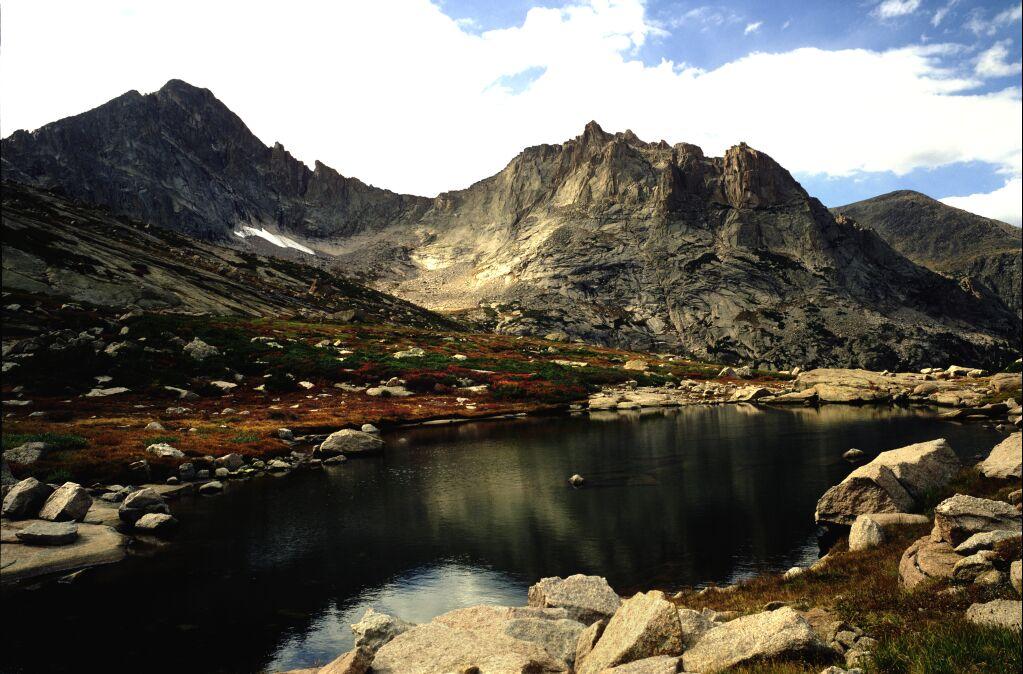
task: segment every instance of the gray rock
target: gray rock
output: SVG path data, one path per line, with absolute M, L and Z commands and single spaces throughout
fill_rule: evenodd
M 1014 507 L 1003 501 L 996 501 L 960 494 L 956 494 L 939 504 L 934 511 L 934 530 L 932 535 L 935 539 L 948 542 L 954 546 L 962 543 L 976 533 L 1003 530 L 1019 532 L 1023 523 L 1020 512 Z
M 978 468 L 983 475 L 990 478 L 1019 480 L 1023 474 L 1023 433 L 1015 432 L 992 449 L 988 457 L 978 464 Z
M 50 447 L 45 442 L 28 442 L 3 452 L 4 459 L 13 463 L 27 466 L 33 464 L 45 456 Z
M 384 442 L 374 434 L 348 429 L 344 429 L 331 434 L 320 444 L 318 453 L 327 456 L 342 454 L 350 455 L 373 452 L 383 450 Z
M 585 627 L 581 622 L 569 619 L 561 619 L 553 620 L 533 617 L 511 618 L 504 624 L 503 633 L 518 640 L 535 643 L 543 648 L 547 653 L 561 661 L 570 664 L 574 661 L 578 640 Z
M 197 337 L 183 347 L 184 352 L 196 360 L 202 361 L 220 354 L 219 350 L 215 347 L 208 344 Z
M 217 494 L 223 491 L 224 487 L 221 481 L 214 480 L 201 485 L 198 490 L 200 494 L 209 495 Z
M 582 631 L 577 639 L 574 660 L 575 663 L 580 663 L 592 650 L 602 635 L 609 620 L 603 619 L 591 624 Z
M 588 655 L 575 665 L 577 674 L 597 674 L 606 669 L 647 657 L 662 655 L 679 655 L 682 651 L 685 638 L 675 605 L 668 601 L 662 591 L 653 591 L 646 593 L 639 593 L 624 601 L 609 621 L 602 635 Z
M 52 488 L 33 477 L 29 477 L 19 482 L 12 487 L 3 500 L 2 516 L 11 519 L 22 519 L 34 517 L 53 492 Z
M 230 453 L 228 454 L 217 458 L 215 462 L 218 466 L 222 466 L 230 471 L 236 471 L 245 465 L 245 459 L 240 453 Z
M 214 470 L 214 477 L 221 480 L 230 477 L 231 471 L 225 467 L 219 467 Z
M 58 546 L 74 542 L 78 537 L 78 525 L 74 522 L 35 522 L 14 533 L 22 543 L 33 545 Z
M 177 519 L 166 513 L 155 513 L 149 513 L 144 515 L 135 522 L 134 527 L 138 530 L 153 532 L 158 532 L 167 530 L 172 528 L 178 524 Z
M 1000 627 L 1017 631 L 1021 631 L 1021 617 L 1023 617 L 1023 603 L 1019 600 L 1012 600 L 998 599 L 984 603 L 976 603 L 970 606 L 965 614 L 966 620 L 975 624 L 986 626 Z
M 685 671 L 710 672 L 761 659 L 787 657 L 803 657 L 819 654 L 825 647 L 808 622 L 797 612 L 788 606 L 773 611 L 745 616 L 717 626 L 709 631 L 691 648 L 682 655 Z
M 899 569 L 900 583 L 904 589 L 913 590 L 932 581 L 950 578 L 956 564 L 962 559 L 947 542 L 933 540 L 932 536 L 924 536 L 909 546 L 900 560 Z
M 863 550 L 878 546 L 884 542 L 888 531 L 902 526 L 917 526 L 930 523 L 929 519 L 923 515 L 903 513 L 873 513 L 858 516 L 850 529 L 849 536 L 849 549 L 854 550 Z
M 1011 562 L 1009 575 L 1011 584 L 1019 595 L 1021 592 L 1021 561 L 1019 560 Z
M 528 605 L 532 607 L 545 608 L 564 608 L 569 618 L 587 625 L 602 619 L 610 618 L 621 606 L 621 600 L 603 577 L 578 574 L 565 578 L 557 577 L 543 578 L 528 589 Z
M 983 550 L 989 550 L 1002 541 L 1012 539 L 1021 539 L 1021 531 L 1001 530 L 994 531 L 981 532 L 971 536 L 959 545 L 955 547 L 955 551 L 959 554 L 964 555 L 970 555 Z
M 287 428 L 278 428 L 277 431 L 277 437 L 282 440 L 289 442 L 294 441 L 295 438 L 292 430 Z
M 371 608 L 368 608 L 359 622 L 352 624 L 351 628 L 355 636 L 355 644 L 357 648 L 362 648 L 374 654 L 384 645 L 398 635 L 403 633 L 415 625 L 394 616 L 378 612 Z
M 145 451 L 158 457 L 163 458 L 185 458 L 185 454 L 179 450 L 166 443 L 156 443 L 148 446 Z
M 366 433 L 377 434 L 381 431 L 375 425 L 367 423 L 362 425 L 360 430 Z
M 190 462 L 187 462 L 180 465 L 178 469 L 180 479 L 184 481 L 190 481 L 196 478 L 196 470 L 194 464 Z
M 958 561 L 954 566 L 952 572 L 952 578 L 957 581 L 962 582 L 973 582 L 982 574 L 994 569 L 993 560 L 996 554 L 991 551 L 985 550 L 963 558 Z
M 156 421 L 152 421 L 147 424 L 144 429 L 146 431 L 151 431 L 162 432 L 166 430 L 164 426 L 160 422 Z
M 844 452 L 842 456 L 845 459 L 849 461 L 858 461 L 864 458 L 866 454 L 861 450 L 857 448 L 851 448 Z
M 85 517 L 93 502 L 91 495 L 81 485 L 71 482 L 66 482 L 49 496 L 39 512 L 39 519 L 54 521 L 82 521 Z
M 574 474 L 568 478 L 568 483 L 574 487 L 581 487 L 585 482 L 585 478 L 578 474 Z
M 152 488 L 148 487 L 133 491 L 125 497 L 118 510 L 118 515 L 120 519 L 130 525 L 134 526 L 138 520 L 147 514 L 158 513 L 169 514 L 170 510 L 162 496 Z

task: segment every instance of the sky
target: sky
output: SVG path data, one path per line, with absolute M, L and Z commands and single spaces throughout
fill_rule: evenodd
M 128 90 L 152 92 L 174 77 L 211 90 L 267 144 L 278 141 L 310 166 L 316 159 L 363 181 L 400 192 L 427 195 L 465 187 L 500 170 L 524 147 L 576 137 L 591 118 L 608 131 L 633 130 L 641 139 L 696 143 L 712 156 L 741 141 L 770 154 L 829 207 L 899 189 L 914 189 L 961 208 L 1020 225 L 1023 208 L 1023 107 L 1021 103 L 1021 3 L 1004 0 L 806 0 L 695 2 L 623 0 L 437 0 L 241 1 L 177 0 L 5 0 L 0 11 L 0 132 L 4 136 L 92 108 Z

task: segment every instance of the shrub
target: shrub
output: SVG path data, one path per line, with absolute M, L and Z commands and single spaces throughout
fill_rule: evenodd
M 84 437 L 72 434 L 52 433 L 38 433 L 34 434 L 4 434 L 2 440 L 3 451 L 30 442 L 43 442 L 49 444 L 56 450 L 60 451 L 81 449 L 88 446 L 88 442 Z

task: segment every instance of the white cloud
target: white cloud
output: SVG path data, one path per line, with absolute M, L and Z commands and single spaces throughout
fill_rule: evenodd
M 872 15 L 879 19 L 884 20 L 896 18 L 908 15 L 913 13 L 921 6 L 921 0 L 884 0 L 873 9 Z
M 727 8 L 712 6 L 700 6 L 688 10 L 682 14 L 670 20 L 667 25 L 672 28 L 695 25 L 701 27 L 701 32 L 724 25 L 737 23 L 742 20 L 739 14 Z
M 965 25 L 970 31 L 979 36 L 985 35 L 992 36 L 1002 28 L 1020 20 L 1023 16 L 1023 2 L 997 13 L 993 18 L 988 19 L 985 10 L 981 8 L 977 8 L 972 11 Z
M 997 219 L 1018 226 L 1022 225 L 1021 214 L 1023 207 L 1023 180 L 1019 177 L 1009 179 L 1000 189 L 987 193 L 981 193 L 964 196 L 941 198 L 942 203 L 987 217 Z
M 954 7 L 958 4 L 959 0 L 949 0 L 949 2 L 935 11 L 932 16 L 931 23 L 933 27 L 937 28 L 949 14 Z
M 392 190 L 429 195 L 466 186 L 499 170 L 524 147 L 574 137 L 591 118 L 610 130 L 632 129 L 643 139 L 694 142 L 715 156 L 742 139 L 772 155 L 793 172 L 844 176 L 873 171 L 903 172 L 961 161 L 989 162 L 1011 176 L 1019 176 L 1023 161 L 1020 88 L 976 94 L 982 78 L 948 68 L 948 59 L 964 57 L 961 49 L 950 45 L 914 46 L 886 51 L 804 48 L 782 53 L 753 53 L 709 71 L 669 61 L 648 65 L 636 59 L 636 50 L 661 30 L 647 19 L 643 5 L 635 0 L 609 0 L 530 10 L 521 25 L 499 30 L 472 32 L 425 0 L 308 2 L 299 13 L 276 2 L 249 2 L 243 14 L 228 3 L 188 0 L 148 3 L 8 0 L 0 28 L 5 57 L 0 60 L 0 90 L 4 91 L 2 133 L 29 128 L 93 107 L 127 90 L 153 91 L 174 76 L 211 89 L 267 144 L 280 140 L 294 155 L 311 164 L 316 158 L 344 173 Z M 541 73 L 525 87 L 500 86 L 510 78 L 527 72 Z M 46 20 L 54 11 L 62 15 L 60 23 Z
M 1012 63 L 1007 61 L 1011 40 L 1005 40 L 997 43 L 980 54 L 976 61 L 975 70 L 977 75 L 985 78 L 1009 76 L 1021 72 L 1023 65 L 1019 62 Z
M 748 35 L 759 31 L 763 23 L 762 21 L 755 21 L 747 24 L 744 30 L 744 35 Z

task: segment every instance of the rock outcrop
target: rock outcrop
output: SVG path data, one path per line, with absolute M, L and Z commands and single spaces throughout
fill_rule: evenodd
M 1020 511 L 1006 502 L 980 498 L 962 494 L 957 494 L 940 503 L 934 510 L 934 530 L 932 535 L 935 540 L 942 540 L 956 546 L 964 542 L 976 533 L 1002 530 L 1019 532 L 1023 523 Z
M 500 332 L 541 336 L 556 333 L 597 343 L 682 352 L 706 360 L 782 367 L 838 365 L 878 369 L 927 365 L 934 360 L 992 367 L 1008 363 L 1018 345 L 1021 318 L 996 297 L 962 288 L 957 281 L 911 263 L 870 230 L 829 212 L 769 156 L 740 142 L 721 157 L 708 157 L 695 145 L 644 142 L 629 131 L 611 134 L 592 121 L 580 135 L 563 143 L 526 148 L 500 172 L 465 189 L 425 199 L 374 189 L 318 163 L 311 172 L 278 145 L 268 149 L 210 92 L 175 80 L 149 96 L 132 91 L 94 110 L 27 132 L 19 131 L 3 141 L 3 178 L 50 189 L 112 208 L 115 212 L 219 242 L 319 261 L 421 305 L 463 314 Z

